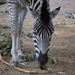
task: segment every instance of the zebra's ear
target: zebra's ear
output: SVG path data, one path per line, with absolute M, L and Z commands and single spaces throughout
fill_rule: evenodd
M 26 4 L 26 7 L 31 17 L 32 16 L 35 20 L 38 16 L 39 18 L 39 15 L 36 11 L 31 8 L 29 8 Z
M 61 6 L 57 8 L 50 13 L 51 20 L 52 19 L 55 17 L 57 17 L 55 16 L 59 13 Z

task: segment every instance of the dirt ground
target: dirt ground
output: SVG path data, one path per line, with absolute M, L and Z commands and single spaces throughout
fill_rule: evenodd
M 47 74 L 50 75 L 75 75 L 75 49 L 74 51 L 75 47 L 75 19 L 67 18 L 65 16 L 65 12 L 75 12 L 75 0 L 50 0 L 50 4 L 51 8 L 50 6 L 51 10 L 52 10 L 60 6 L 61 6 L 61 8 L 60 12 L 57 17 L 53 19 L 53 23 L 54 25 L 55 31 L 52 38 L 50 49 L 50 57 L 57 57 L 59 61 L 52 69 L 53 74 L 52 72 L 52 74 Z M 0 75 L 29 75 L 31 74 L 27 74 L 23 72 L 17 70 L 7 65 L 0 61 Z M 29 15 L 28 13 L 24 22 L 23 29 L 23 31 L 26 33 L 24 34 L 31 33 L 33 20 Z M 22 41 L 23 39 L 23 50 L 26 52 L 24 53 L 32 52 L 30 51 L 34 50 L 34 48 L 33 44 L 32 39 L 24 39 L 23 37 Z M 0 13 L 0 24 L 3 25 L 9 25 L 9 19 L 8 14 L 4 13 Z M 26 68 L 24 69 L 28 68 L 30 69 L 34 68 L 36 69 L 37 64 L 34 60 L 33 62 L 29 62 L 26 64 L 30 66 L 26 66 L 22 67 L 21 65 L 21 68 Z M 8 7 L 6 3 L 5 5 L 1 5 L 0 7 L 0 11 L 8 9 Z M 5 60 L 9 62 L 8 58 L 9 59 L 12 57 L 6 57 L 6 59 Z M 40 75 L 40 74 L 33 74 L 36 75 Z M 67 22 L 69 24 L 64 24 Z M 42 74 L 41 75 L 45 75 L 46 74 Z M 60 23 L 59 25 L 57 24 Z

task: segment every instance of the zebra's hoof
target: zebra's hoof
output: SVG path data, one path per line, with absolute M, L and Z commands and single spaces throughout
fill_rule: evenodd
M 25 56 L 19 56 L 18 62 L 19 64 L 20 66 L 20 64 L 25 66 L 27 64 Z
M 10 63 L 11 66 L 14 67 L 12 66 L 17 66 L 18 65 L 18 61 L 15 61 L 11 60 Z
M 20 54 L 18 59 L 23 61 L 27 61 L 26 60 L 25 56 L 20 56 Z

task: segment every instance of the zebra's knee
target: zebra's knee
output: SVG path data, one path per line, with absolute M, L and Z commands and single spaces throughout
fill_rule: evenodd
M 11 35 L 16 36 L 20 35 L 21 34 L 21 30 L 13 30 L 15 31 L 11 30 Z

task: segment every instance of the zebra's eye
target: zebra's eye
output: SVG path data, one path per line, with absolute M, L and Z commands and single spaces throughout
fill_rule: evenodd
M 39 53 L 37 50 L 34 52 Z
M 35 35 L 38 35 L 36 34 L 38 33 L 34 32 Z
M 46 51 L 49 52 L 49 49 Z

